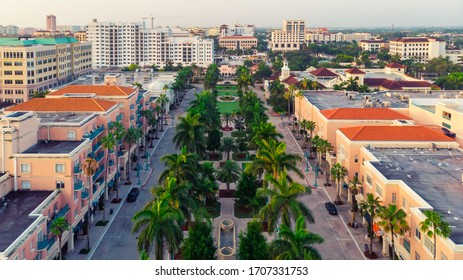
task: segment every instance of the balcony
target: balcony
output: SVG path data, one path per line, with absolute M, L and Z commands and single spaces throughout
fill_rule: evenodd
M 89 197 L 89 192 L 87 188 L 86 190 L 81 193 L 81 198 L 84 199 L 88 199 Z
M 48 248 L 49 242 L 48 237 L 44 237 L 42 241 L 37 241 L 37 251 L 42 251 Z
M 116 117 L 116 121 L 119 122 L 123 120 L 123 116 L 124 115 L 120 114 Z
M 98 153 L 95 158 L 96 161 L 99 162 L 103 159 L 105 155 L 104 151 L 102 151 Z
M 89 133 L 86 134 L 82 137 L 86 138 L 89 138 L 91 140 L 95 139 L 98 136 L 105 130 L 104 126 L 100 126 L 98 127 L 94 130 Z
M 75 181 L 74 182 L 74 191 L 79 191 L 83 188 L 83 184 L 82 180 L 77 180 Z
M 56 240 L 55 241 L 55 237 L 51 237 L 49 240 L 47 249 L 49 250 L 54 244 Z
M 134 120 L 135 118 L 134 114 L 133 116 L 132 114 L 130 117 L 130 120 Z
M 77 175 L 81 173 L 82 172 L 82 168 L 80 164 L 78 164 L 74 166 L 74 174 Z
M 105 169 L 104 165 L 101 165 L 97 170 L 93 176 L 92 179 L 93 177 L 93 181 L 96 181 L 101 175 Z
M 137 107 L 138 110 L 141 110 L 143 107 L 143 103 L 139 103 Z
M 117 155 L 119 156 L 117 157 L 123 157 L 125 152 L 126 151 L 123 150 L 119 151 Z
M 140 100 L 144 99 L 143 98 L 143 93 L 139 93 L 137 99 L 137 103 L 141 101 Z
M 137 127 L 140 128 L 144 125 L 143 124 L 142 122 L 137 122 Z
M 98 144 L 93 145 L 93 147 L 92 148 L 94 153 L 100 149 L 102 145 L 102 143 L 100 142 L 96 143 Z
M 130 105 L 130 110 L 134 110 L 135 109 L 135 105 L 133 104 Z
M 55 214 L 48 223 L 47 226 L 48 232 L 50 228 L 50 227 L 53 222 L 54 221 L 59 218 L 64 217 L 69 213 L 70 209 L 68 204 L 67 204 Z
M 109 168 L 110 167 L 113 167 L 115 164 L 114 160 L 110 160 L 108 163 Z

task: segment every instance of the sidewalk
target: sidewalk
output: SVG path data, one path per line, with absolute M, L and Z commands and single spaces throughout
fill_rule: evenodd
M 306 186 L 310 186 L 312 190 L 312 194 L 303 198 L 302 201 L 314 212 L 314 209 L 321 210 L 326 213 L 315 213 L 316 224 L 308 226 L 314 228 L 321 227 L 319 234 L 333 234 L 338 246 L 326 246 L 328 250 L 339 250 L 339 246 L 347 259 L 361 260 L 366 259 L 363 253 L 365 244 L 369 244 L 369 239 L 365 238 L 367 231 L 366 227 L 362 223 L 362 217 L 358 212 L 356 215 L 356 221 L 360 226 L 356 229 L 352 228 L 347 225 L 353 218 L 350 212 L 351 204 L 347 203 L 347 194 L 343 189 L 341 197 L 344 204 L 337 207 L 338 211 L 338 216 L 329 216 L 324 209 L 324 202 L 328 201 L 333 202 L 336 196 L 336 184 L 332 181 L 330 186 L 324 186 L 326 179 L 323 166 L 321 167 L 323 174 L 319 173 L 317 180 L 318 187 L 315 187 L 315 173 L 311 167 L 316 165 L 315 159 L 309 161 L 309 167 L 307 172 L 307 161 L 304 157 L 304 152 L 309 151 L 301 148 L 301 141 L 296 140 L 291 130 L 292 126 L 281 126 L 281 122 L 288 123 L 288 117 L 284 117 L 283 122 L 280 115 L 273 112 L 269 106 L 265 104 L 265 99 L 262 91 L 256 89 L 256 92 L 263 101 L 268 110 L 269 120 L 283 136 L 284 141 L 287 146 L 287 152 L 297 154 L 304 159 L 298 163 L 298 167 L 304 174 L 303 180 L 297 176 L 292 176 L 296 181 Z M 373 244 L 373 250 L 378 256 L 378 260 L 385 260 L 390 258 L 382 256 L 382 243 L 375 241 Z M 319 223 L 325 223 L 324 218 L 330 226 L 332 233 L 323 231 L 325 230 Z M 321 251 L 322 255 L 325 252 Z

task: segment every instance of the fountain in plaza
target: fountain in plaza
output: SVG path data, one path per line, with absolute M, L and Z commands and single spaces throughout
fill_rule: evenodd
M 236 247 L 235 228 L 233 220 L 229 219 L 225 219 L 221 221 L 219 229 L 218 240 L 219 247 L 218 250 L 219 259 L 226 260 L 230 260 L 235 258 Z

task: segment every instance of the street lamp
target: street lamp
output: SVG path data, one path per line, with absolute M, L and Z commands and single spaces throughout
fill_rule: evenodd
M 306 172 L 307 172 L 311 171 L 309 169 L 309 155 L 307 151 L 306 153 L 305 151 L 304 156 L 306 160 Z
M 313 167 L 313 171 L 315 172 L 314 183 L 314 187 L 318 187 L 317 180 L 318 174 L 320 170 L 319 169 L 319 165 L 318 163 L 314 166 Z
M 145 170 L 148 171 L 149 169 L 149 165 L 150 161 L 149 156 L 149 154 L 146 150 L 145 155 L 146 159 Z
M 170 113 L 172 120 L 172 126 L 174 126 L 174 121 L 175 115 L 173 111 L 170 112 Z

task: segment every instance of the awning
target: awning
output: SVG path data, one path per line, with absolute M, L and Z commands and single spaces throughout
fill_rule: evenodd
M 375 233 L 377 237 L 383 236 L 384 234 L 384 233 L 376 223 L 374 223 L 373 226 L 373 230 Z

